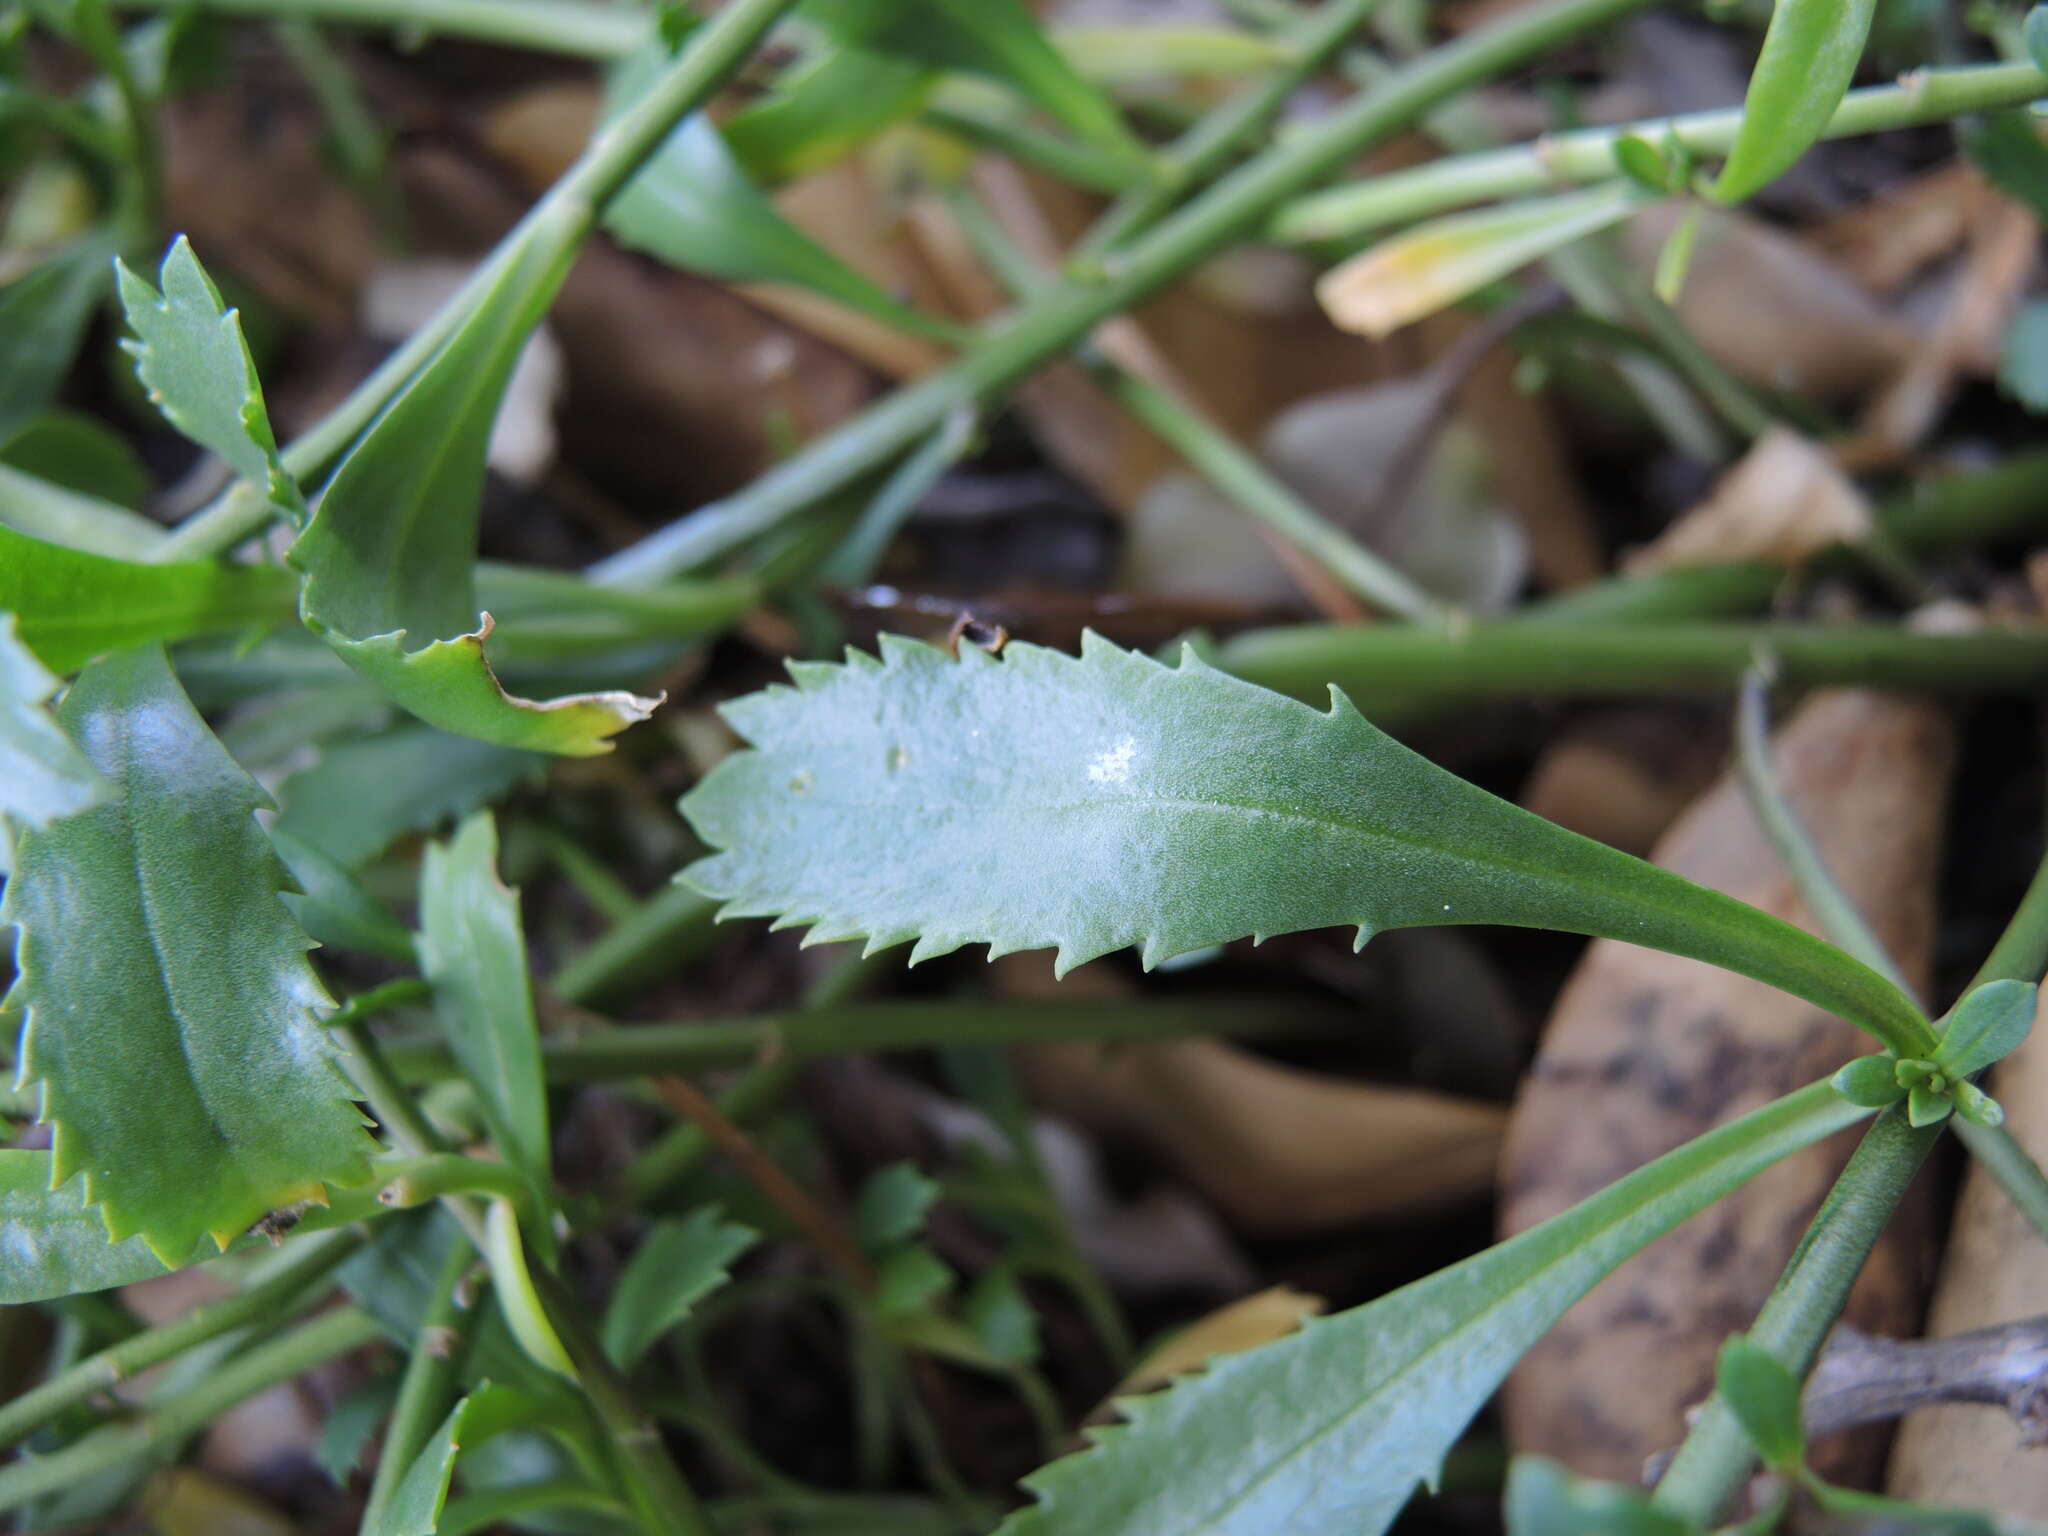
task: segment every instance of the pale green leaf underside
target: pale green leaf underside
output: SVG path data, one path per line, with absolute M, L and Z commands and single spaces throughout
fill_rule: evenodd
M 496 869 L 497 841 L 491 814 L 482 811 L 466 820 L 449 842 L 428 845 L 420 883 L 421 929 L 417 943 L 422 972 L 433 985 L 438 1022 L 460 1066 L 477 1091 L 484 1115 L 506 1161 L 525 1175 L 543 1196 L 551 1185 L 549 1125 L 545 1086 L 517 893 L 501 884 Z
M 1025 1481 L 1040 1502 L 1008 1520 L 1001 1536 L 1257 1536 L 1296 1531 L 1371 1536 L 1386 1529 L 1419 1485 L 1433 1482 L 1448 1450 L 1521 1356 L 1573 1303 L 1624 1259 L 1775 1161 L 1867 1115 L 1820 1082 L 1666 1154 L 1547 1223 L 1364 1307 L 1309 1323 L 1280 1342 L 1225 1357 L 1160 1393 L 1122 1403 L 1128 1423 L 1096 1432 L 1092 1449 L 1049 1465 Z
M 307 941 L 279 899 L 284 873 L 253 815 L 266 797 L 219 746 L 184 696 L 157 647 L 120 652 L 87 668 L 63 699 L 58 722 L 121 797 L 21 835 L 0 918 L 19 927 L 18 975 L 8 1003 L 25 1011 L 21 1080 L 42 1086 L 42 1117 L 53 1125 L 54 1179 L 79 1177 L 115 1242 L 139 1233 L 165 1264 L 185 1262 L 203 1236 L 224 1244 L 272 1209 L 321 1195 L 323 1183 L 360 1183 L 372 1145 L 314 1011 L 329 1002 L 305 959 Z
M 872 949 L 915 940 L 912 962 L 979 942 L 995 953 L 1053 947 L 1061 970 L 1122 947 L 1138 946 L 1147 964 L 1237 938 L 1348 924 L 1364 938 L 1391 927 L 1462 923 L 1545 927 L 1622 939 L 1723 965 L 1803 996 L 1895 1043 L 1918 1046 L 1927 1027 L 1895 987 L 1822 941 L 1736 901 L 1550 824 L 1444 772 L 1369 725 L 1340 694 L 1327 714 L 1220 673 L 1188 653 L 1177 670 L 1089 635 L 1080 658 L 1016 643 L 998 661 L 969 646 L 957 661 L 931 647 L 885 635 L 879 660 L 851 651 L 846 665 L 792 664 L 796 687 L 779 686 L 729 704 L 726 715 L 755 749 L 728 757 L 682 804 L 713 854 L 685 872 L 690 883 L 726 902 L 723 916 L 777 916 L 780 926 L 812 924 L 812 943 L 866 937 Z
M 59 683 L 17 637 L 15 615 L 0 610 L 0 816 L 34 828 L 85 809 L 110 794 L 110 786 L 60 730 L 43 707 L 56 691 Z M 0 831 L 0 849 L 4 849 L 5 833 Z

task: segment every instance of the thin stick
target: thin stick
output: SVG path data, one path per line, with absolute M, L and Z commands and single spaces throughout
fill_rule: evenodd
M 700 1127 L 712 1145 L 725 1154 L 746 1179 L 779 1209 L 847 1279 L 863 1292 L 872 1292 L 877 1282 L 873 1266 L 842 1230 L 838 1222 L 705 1093 L 683 1077 L 661 1074 L 650 1081 L 656 1093 L 683 1117 Z

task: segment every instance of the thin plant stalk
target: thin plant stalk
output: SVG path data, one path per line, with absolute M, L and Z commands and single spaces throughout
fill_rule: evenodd
M 1290 63 L 1239 89 L 1157 158 L 1162 175 L 1153 183 L 1127 191 L 1096 221 L 1075 247 L 1074 258 L 1081 262 L 1097 261 L 1157 223 L 1189 189 L 1213 179 L 1249 141 L 1276 118 L 1296 91 L 1328 61 L 1385 0 L 1331 0 L 1309 16 L 1291 18 L 1282 41 L 1295 55 Z
M 0 1467 L 0 1510 L 13 1510 L 39 1497 L 87 1482 L 141 1458 L 168 1461 L 189 1438 L 236 1404 L 384 1337 L 379 1323 L 355 1307 L 339 1306 L 228 1361 L 192 1390 L 153 1407 L 129 1421 L 95 1430 L 65 1448 Z
M 1109 355 L 1117 349 L 1107 327 L 1097 347 L 1088 348 L 1091 369 L 1110 395 L 1159 436 L 1221 494 L 1328 573 L 1355 596 L 1386 612 L 1417 623 L 1446 622 L 1449 612 L 1398 570 L 1324 517 L 1191 402 L 1166 383 L 1148 378 Z M 1024 298 L 1043 288 L 1047 278 L 1002 230 L 981 200 L 962 190 L 947 202 L 980 259 L 1013 294 Z
M 1140 1040 L 1200 1034 L 1250 1036 L 1304 1023 L 1300 1013 L 1279 1020 L 1271 1006 L 1222 1002 L 1090 1003 L 969 1001 L 901 1001 L 802 1009 L 738 1019 L 639 1024 L 543 1038 L 542 1059 L 549 1082 L 576 1083 L 699 1071 L 766 1060 L 800 1061 L 830 1054 L 911 1049 L 946 1044 L 994 1044 L 1091 1040 Z M 427 1082 L 458 1075 L 446 1042 L 424 1036 L 383 1043 L 380 1053 L 394 1084 Z M 372 1108 L 385 1117 L 379 1098 L 371 1097 Z
M 1940 1125 L 1914 1129 L 1900 1107 L 1882 1112 L 1858 1145 L 1749 1332 L 1749 1337 L 1802 1379 L 1809 1371 L 1869 1253 L 1940 1134 Z M 1755 1448 L 1718 1393 L 1704 1405 L 1654 1494 L 1654 1503 L 1702 1527 L 1712 1526 L 1756 1464 Z
M 189 8 L 222 17 L 270 20 L 295 19 L 349 27 L 396 29 L 413 36 L 449 36 L 572 57 L 606 61 L 626 55 L 656 36 L 651 13 L 634 9 L 554 0 L 197 0 Z M 189 0 L 112 0 L 117 8 L 129 10 L 168 10 L 184 8 Z
M 359 1227 L 295 1237 L 275 1268 L 246 1290 L 197 1309 L 173 1321 L 143 1330 L 77 1362 L 0 1407 L 0 1446 L 14 1444 L 63 1411 L 119 1386 L 139 1373 L 227 1333 L 277 1320 L 315 1295 L 318 1285 L 366 1243 L 367 1235 Z
M 1835 878 L 1783 794 L 1770 755 L 1767 684 L 1762 673 L 1753 670 L 1744 676 L 1739 688 L 1736 718 L 1737 772 L 1748 801 L 1806 905 L 1830 941 L 1888 979 L 1909 997 L 1915 993 L 1878 937 Z
M 1604 181 L 1623 174 L 1614 147 L 1629 136 L 1660 144 L 1669 133 L 1699 157 L 1721 156 L 1733 145 L 1744 113 L 1738 106 L 1542 137 L 1514 147 L 1454 156 L 1297 198 L 1278 211 L 1266 233 L 1288 243 L 1346 242 L 1462 207 L 1551 191 L 1565 184 Z M 1854 137 L 2026 105 L 2048 93 L 2048 77 L 2029 63 L 1918 70 L 1895 84 L 1849 92 L 1822 134 L 1824 138 Z
M 422 1321 L 419 1341 L 407 1363 L 386 1432 L 363 1515 L 363 1529 L 378 1529 L 398 1488 L 455 1401 L 460 1388 L 461 1360 L 476 1310 L 460 1305 L 459 1295 L 464 1278 L 477 1260 L 465 1244 L 454 1243 L 435 1282 Z
M 334 464 L 406 382 L 425 365 L 525 251 L 545 244 L 567 253 L 590 234 L 606 204 L 660 146 L 678 122 L 703 105 L 746 60 L 769 30 L 793 7 L 797 0 L 734 0 L 699 28 L 654 88 L 627 113 L 598 132 L 577 162 L 555 183 L 443 307 L 318 426 L 283 450 L 286 469 L 303 481 L 315 479 Z M 174 530 L 153 555 L 159 561 L 191 560 L 224 553 L 266 527 L 273 510 L 260 488 L 239 484 L 218 502 Z M 481 9 L 507 9 L 494 1 Z
M 1234 170 L 1086 274 L 1071 274 L 997 324 L 960 358 L 826 434 L 731 497 L 699 510 L 590 568 L 593 580 L 624 586 L 652 585 L 724 557 L 906 451 L 957 407 L 1006 388 L 1074 345 L 1104 320 L 1131 307 L 1254 229 L 1282 203 L 1404 127 L 1433 105 L 1569 39 L 1642 7 L 1648 0 L 1554 0 L 1520 10 L 1411 62 L 1380 87 L 1360 94 L 1313 129 L 1276 145 Z

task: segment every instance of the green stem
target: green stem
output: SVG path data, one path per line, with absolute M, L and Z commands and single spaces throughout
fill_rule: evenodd
M 1967 1149 L 1988 1171 L 2039 1234 L 2048 1239 L 2048 1176 L 2015 1137 L 2009 1126 L 1983 1127 L 1957 1117 L 1953 1117 L 1957 1134 Z M 1995 980 L 2009 979 L 2035 983 L 2048 968 L 2048 856 L 2044 856 L 2012 919 L 1965 992 Z
M 1306 18 L 1294 18 L 1283 41 L 1295 51 L 1291 62 L 1234 93 L 1159 157 L 1162 179 L 1126 192 L 1100 218 L 1075 247 L 1074 257 L 1082 261 L 1098 260 L 1155 224 L 1189 189 L 1206 183 L 1224 168 L 1235 153 L 1276 118 L 1296 91 L 1321 68 L 1385 0 L 1331 0 Z
M 1127 247 L 1109 255 L 1098 275 L 1068 278 L 1021 308 L 954 363 L 895 393 L 771 470 L 735 495 L 670 525 L 591 568 L 593 578 L 608 584 L 646 586 L 722 557 L 906 451 L 956 408 L 1007 387 L 1079 341 L 1100 322 L 1138 303 L 1250 231 L 1282 202 L 1400 130 L 1434 104 L 1647 3 L 1643 0 L 1551 0 L 1526 7 L 1415 60 L 1309 129 L 1237 168 Z
M 576 1379 L 605 1430 L 608 1448 L 620 1464 L 626 1493 L 650 1536 L 710 1536 L 710 1528 L 696 1499 L 679 1474 L 656 1425 L 643 1412 L 589 1329 L 586 1310 L 552 1273 L 536 1267 L 532 1278 L 549 1318 L 573 1362 Z
M 427 1154 L 408 1160 L 401 1171 L 387 1179 L 379 1193 L 380 1201 L 397 1209 L 411 1209 L 453 1196 L 472 1195 L 510 1202 L 529 1220 L 537 1219 L 533 1207 L 533 1190 L 526 1177 L 508 1164 L 450 1152 Z
M 422 978 L 410 977 L 387 982 L 346 1000 L 338 1010 L 326 1020 L 327 1027 L 348 1033 L 357 1025 L 372 1017 L 395 1008 L 429 1000 L 432 995 L 432 986 Z
M 923 125 L 975 147 L 992 151 L 1081 188 L 1112 194 L 1126 191 L 1138 179 L 1129 164 L 1085 144 L 1043 131 L 1023 116 L 995 110 L 985 110 L 980 103 L 941 99 L 928 104 L 919 116 Z
M 1622 174 L 1614 149 L 1623 138 L 1636 137 L 1660 144 L 1668 132 L 1699 156 L 1719 156 L 1733 146 L 1744 112 L 1736 107 L 1543 137 L 1515 147 L 1450 157 L 1299 198 L 1280 210 L 1267 233 L 1288 242 L 1346 241 L 1461 207 L 1550 191 L 1565 184 L 1606 180 Z M 1897 84 L 1849 92 L 1824 131 L 1826 139 L 1859 136 L 2027 104 L 2048 93 L 2048 77 L 2028 63 L 1917 71 Z
M 2014 455 L 1990 470 L 1941 477 L 1883 501 L 1875 512 L 1882 535 L 1910 555 L 1938 557 L 1959 549 L 2005 542 L 2048 525 L 2048 451 Z M 1605 578 L 1521 609 L 1518 620 L 1577 624 L 1716 617 L 1763 608 L 1794 574 L 1782 566 L 1751 562 L 1694 566 Z M 1824 571 L 1838 562 L 1823 554 L 1820 564 Z
M 1732 688 L 1763 652 L 1772 655 L 1779 680 L 1794 684 L 1856 684 L 1910 690 L 2034 693 L 2048 688 L 2048 639 L 2019 631 L 1930 636 L 1881 625 L 1675 623 L 1598 627 L 1511 620 L 1439 630 L 1416 627 L 1305 625 L 1249 632 L 1222 645 L 1213 659 L 1222 668 L 1263 686 L 1321 703 L 1332 685 L 1343 688 L 1366 713 L 1378 717 L 1468 698 L 1507 694 L 1586 696 Z
M 188 1393 L 165 1402 L 130 1421 L 93 1431 L 66 1448 L 0 1468 L 0 1510 L 15 1509 L 37 1498 L 90 1481 L 138 1458 L 169 1461 L 186 1440 L 224 1412 L 246 1399 L 383 1337 L 380 1325 L 356 1307 L 331 1309 L 297 1328 L 229 1360 Z
M 1249 1035 L 1271 1031 L 1282 1022 L 1267 1005 L 1207 1002 L 1113 1003 L 994 1003 L 978 1000 L 957 1002 L 914 1001 L 852 1005 L 770 1014 L 744 1019 L 626 1025 L 573 1037 L 557 1034 L 542 1041 L 543 1062 L 550 1082 L 576 1083 L 672 1073 L 684 1074 L 763 1060 L 803 1060 L 835 1053 L 899 1050 L 938 1045 L 1167 1038 L 1194 1034 Z M 426 1037 L 388 1043 L 385 1054 L 391 1072 L 407 1083 L 454 1077 L 459 1072 L 444 1041 Z M 385 1112 L 374 1097 L 371 1105 L 383 1119 Z M 1301 1023 L 1298 1013 L 1283 1022 Z
M 301 483 L 313 480 L 334 463 L 398 392 L 477 308 L 507 270 L 547 248 L 565 255 L 590 234 L 605 203 L 629 181 L 680 121 L 718 90 L 797 0 L 734 0 L 698 29 L 655 87 L 623 116 L 599 130 L 576 163 L 544 195 L 427 325 L 419 330 L 313 430 L 284 449 L 284 466 Z M 152 557 L 160 561 L 192 560 L 224 553 L 264 528 L 273 512 L 261 489 L 240 484 L 226 496 L 176 529 Z M 402 20 L 424 20 L 435 5 L 401 0 Z M 512 15 L 523 7 L 485 0 L 475 10 Z M 633 21 L 644 38 L 648 23 L 636 16 Z M 589 7 L 587 15 L 606 16 L 606 11 Z M 435 0 L 439 5 L 454 6 L 457 0 Z
M 269 1322 L 306 1300 L 315 1286 L 363 1246 L 367 1235 L 359 1229 L 312 1234 L 293 1240 L 278 1266 L 250 1289 L 200 1308 L 172 1322 L 147 1329 L 78 1362 L 0 1407 L 0 1446 L 12 1445 L 59 1413 L 192 1348 L 236 1330 Z
M 1904 994 L 1914 993 L 1880 940 L 1835 878 L 1783 795 L 1770 756 L 1767 687 L 1760 673 L 1753 671 L 1743 677 L 1739 694 L 1736 729 L 1738 773 L 1749 803 L 1794 882 L 1802 899 L 1830 941 L 1891 981 Z
M 1226 497 L 1331 574 L 1346 589 L 1380 610 L 1419 624 L 1443 624 L 1449 612 L 1402 573 L 1317 512 L 1250 453 L 1187 402 L 1161 386 L 1109 365 L 1096 373 L 1115 399 L 1153 430 Z
M 395 1492 L 453 1404 L 460 1387 L 460 1372 L 468 1324 L 474 1323 L 475 1311 L 464 1312 L 457 1304 L 462 1281 L 476 1260 L 467 1245 L 454 1243 L 435 1284 L 400 1385 L 362 1517 L 362 1530 L 380 1530 Z
M 448 36 L 568 56 L 608 61 L 629 53 L 655 36 L 651 16 L 645 11 L 555 0 L 197 0 L 188 8 L 224 17 L 272 20 L 298 19 L 343 26 L 398 29 L 414 36 Z M 118 9 L 167 10 L 187 8 L 188 0 L 113 0 Z
M 610 1002 L 690 962 L 710 947 L 715 938 L 715 915 L 720 903 L 678 882 L 660 888 L 587 948 L 556 970 L 550 981 L 550 988 L 560 1000 L 580 1006 L 595 1006 Z
M 1841 1311 L 1850 1289 L 1876 1241 L 1939 1135 L 1939 1125 L 1915 1129 L 1897 1108 L 1882 1114 L 1867 1132 L 1825 1200 L 1750 1331 L 1750 1338 L 1803 1379 Z M 1700 1527 L 1711 1526 L 1756 1464 L 1755 1450 L 1718 1393 L 1703 1407 L 1655 1493 L 1653 1502 Z

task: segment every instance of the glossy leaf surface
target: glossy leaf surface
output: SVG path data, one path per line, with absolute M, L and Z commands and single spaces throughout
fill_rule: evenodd
M 504 1159 L 523 1174 L 544 1198 L 551 1184 L 548 1111 L 518 895 L 500 882 L 496 868 L 497 838 L 491 814 L 482 811 L 466 820 L 450 841 L 428 846 L 421 871 L 419 955 L 423 973 L 433 986 L 439 1026 L 467 1080 L 475 1087 L 485 1119 Z
M 1746 199 L 1777 178 L 1816 142 L 1849 88 L 1869 34 L 1876 0 L 1776 0 L 1759 58 L 1746 92 L 1743 118 L 1735 142 L 1710 192 L 1717 200 L 1731 204 Z
M 1218 672 L 1188 652 L 1177 670 L 1089 635 L 1079 658 L 1020 642 L 998 661 L 969 645 L 957 661 L 931 647 L 885 635 L 879 660 L 851 651 L 846 665 L 792 664 L 796 687 L 778 686 L 727 705 L 727 718 L 756 749 L 728 756 L 682 804 L 713 854 L 686 871 L 688 881 L 726 902 L 724 913 L 813 925 L 812 942 L 868 937 L 871 949 L 914 940 L 913 962 L 979 942 L 995 953 L 1055 947 L 1060 970 L 1130 945 L 1150 964 L 1214 944 L 1332 925 L 1357 926 L 1361 941 L 1384 928 L 1470 923 L 1544 927 L 1627 940 L 1738 970 L 1844 1015 L 1891 1043 L 1929 1038 L 1916 1010 L 1890 983 L 1820 940 L 1734 900 L 1550 824 L 1450 775 L 1376 730 L 1338 693 L 1327 714 Z
M 91 806 L 111 794 L 111 786 L 63 733 L 43 707 L 58 689 L 58 682 L 16 636 L 14 615 L 0 610 L 0 818 L 37 828 Z M 5 847 L 5 832 L 0 830 L 0 849 Z
M 247 630 L 291 620 L 297 584 L 290 574 L 274 567 L 206 562 L 138 563 L 51 544 L 0 526 L 0 608 L 17 613 L 21 638 L 55 671 L 68 672 L 109 651 L 155 641 L 174 641 L 201 634 Z
M 661 1336 L 683 1321 L 701 1299 L 727 1282 L 731 1265 L 755 1243 L 759 1234 L 745 1226 L 724 1221 L 717 1207 L 704 1207 L 683 1219 L 657 1221 L 647 1232 L 624 1269 L 602 1324 L 601 1338 L 606 1354 L 617 1364 L 630 1369 Z
M 55 1179 L 79 1177 L 115 1241 L 139 1234 L 165 1264 L 182 1263 L 208 1234 L 221 1246 L 272 1209 L 321 1196 L 324 1182 L 361 1182 L 372 1146 L 314 1010 L 329 1002 L 305 960 L 306 941 L 279 898 L 285 874 L 252 814 L 267 798 L 224 752 L 184 697 L 159 649 L 122 652 L 88 667 L 64 698 L 58 721 L 121 798 L 21 835 L 0 918 L 19 926 L 18 977 L 8 1001 L 25 1010 L 21 1078 L 42 1087 L 43 1116 L 54 1126 Z
M 1781 1099 L 1653 1161 L 1564 1213 L 1504 1243 L 1358 1309 L 1308 1322 L 1282 1341 L 1223 1357 L 1162 1391 L 1120 1404 L 1129 1423 L 1095 1432 L 1096 1444 L 1025 1479 L 1041 1502 L 1006 1521 L 1001 1536 L 1193 1536 L 1263 1536 L 1276 1531 L 1342 1531 L 1348 1536 L 1373 1536 L 1385 1530 L 1420 1485 L 1434 1480 L 1445 1454 L 1522 1354 L 1579 1298 L 1623 1259 L 1783 1156 L 1862 1118 L 1823 1082 Z

